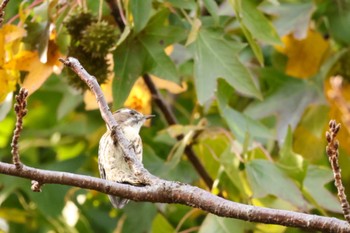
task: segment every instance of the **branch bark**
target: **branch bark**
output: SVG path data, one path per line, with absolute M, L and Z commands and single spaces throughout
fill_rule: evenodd
M 42 184 L 60 184 L 95 190 L 106 194 L 115 195 L 133 200 L 139 202 L 143 201 L 165 203 L 176 203 L 198 208 L 218 216 L 241 219 L 246 221 L 282 225 L 292 227 L 304 228 L 310 230 L 317 230 L 325 232 L 345 233 L 350 232 L 349 225 L 344 221 L 333 218 L 294 212 L 285 210 L 281 210 L 252 206 L 229 201 L 196 187 L 181 183 L 157 179 L 157 182 L 143 187 L 117 183 L 101 179 L 83 175 L 79 175 L 65 172 L 50 171 L 32 168 L 24 165 L 21 170 L 16 169 L 15 165 L 0 162 L 0 173 L 29 179 L 37 181 Z

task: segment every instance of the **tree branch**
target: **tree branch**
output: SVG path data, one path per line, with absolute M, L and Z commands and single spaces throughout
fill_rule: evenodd
M 21 161 L 20 160 L 18 148 L 18 143 L 21 132 L 23 128 L 23 118 L 27 113 L 27 108 L 26 110 L 27 103 L 26 99 L 28 95 L 28 91 L 26 89 L 22 88 L 21 88 L 18 95 L 16 95 L 16 102 L 17 102 L 14 107 L 15 108 L 16 116 L 16 123 L 12 139 L 11 147 L 12 147 L 11 153 L 12 153 L 13 162 L 17 169 L 21 169 L 22 165 Z
M 106 123 L 108 128 L 113 132 L 111 135 L 113 140 L 117 141 L 124 153 L 123 152 L 124 157 L 133 173 L 137 176 L 141 184 L 150 184 L 155 177 L 146 170 L 143 165 L 137 158 L 134 151 L 130 145 L 130 143 L 124 136 L 112 114 L 109 109 L 109 108 L 102 91 L 95 77 L 91 76 L 82 66 L 77 59 L 69 56 L 66 60 L 62 59 L 59 59 L 63 64 L 70 68 L 89 86 L 90 90 L 94 93 L 103 119 Z
M 345 193 L 345 189 L 342 182 L 341 177 L 341 171 L 338 160 L 339 154 L 338 150 L 339 146 L 339 143 L 336 137 L 340 129 L 340 124 L 337 124 L 335 120 L 331 120 L 329 123 L 329 131 L 326 132 L 326 138 L 328 142 L 328 144 L 326 148 L 326 152 L 328 156 L 332 169 L 335 181 L 335 185 L 337 189 L 338 193 L 338 197 L 340 201 L 344 216 L 348 223 L 350 223 L 350 206 Z
M 304 228 L 310 230 L 317 230 L 325 232 L 337 232 L 350 233 L 350 229 L 347 222 L 333 218 L 281 210 L 252 206 L 233 202 L 214 195 L 202 189 L 178 182 L 174 182 L 158 179 L 156 183 L 142 187 L 123 184 L 88 176 L 74 174 L 66 172 L 48 171 L 28 167 L 24 165 L 20 171 L 14 165 L 0 162 L 0 173 L 29 179 L 36 180 L 41 184 L 59 184 L 72 186 L 94 190 L 107 194 L 114 195 L 140 202 L 176 203 L 198 208 L 219 216 L 240 219 L 246 221 L 281 225 L 292 227 Z
M 0 6 L 0 26 L 1 26 L 4 20 L 5 13 L 5 9 L 7 5 L 10 0 L 3 0 Z

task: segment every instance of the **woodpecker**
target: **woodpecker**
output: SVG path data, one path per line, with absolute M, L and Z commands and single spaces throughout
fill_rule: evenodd
M 138 179 L 133 173 L 124 159 L 124 154 L 119 144 L 115 145 L 111 137 L 111 132 L 107 126 L 107 131 L 101 138 L 99 143 L 98 158 L 99 170 L 101 178 L 120 183 L 125 183 L 133 185 L 138 185 L 139 183 Z M 139 131 L 146 120 L 155 116 L 153 115 L 144 115 L 134 110 L 126 108 L 122 108 L 113 113 L 113 117 L 119 125 L 122 132 L 130 144 L 140 162 L 142 161 L 142 157 L 143 149 L 141 137 L 139 135 Z M 114 207 L 120 209 L 124 207 L 128 203 L 128 199 L 123 198 L 111 195 L 109 195 L 109 199 Z

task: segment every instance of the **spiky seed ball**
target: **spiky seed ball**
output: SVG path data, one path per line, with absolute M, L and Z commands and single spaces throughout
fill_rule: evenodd
M 86 11 L 80 8 L 79 8 L 68 16 L 69 17 L 65 20 L 64 25 L 66 26 L 68 33 L 72 36 L 72 40 L 76 41 L 81 39 L 82 35 L 82 33 L 88 25 L 97 22 L 97 17 L 90 12 L 91 11 Z
M 101 22 L 96 22 L 86 27 L 82 34 L 82 38 L 80 43 L 85 52 L 91 53 L 93 57 L 105 57 L 115 45 L 117 41 L 117 37 L 119 33 L 117 28 L 109 24 L 105 21 L 99 21 Z
M 71 45 L 69 49 L 69 54 L 67 55 L 77 58 L 86 70 L 97 79 L 98 83 L 102 84 L 106 82 L 110 72 L 108 69 L 109 65 L 108 60 L 104 57 L 92 57 L 91 54 L 84 51 L 81 46 L 77 46 Z M 79 90 L 87 90 L 88 86 L 72 71 L 70 69 L 66 69 L 66 75 L 68 79 L 68 83 L 75 88 Z

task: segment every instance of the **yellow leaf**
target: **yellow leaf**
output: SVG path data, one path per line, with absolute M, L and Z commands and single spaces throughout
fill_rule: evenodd
M 23 28 L 11 24 L 7 24 L 3 26 L 4 27 L 0 29 L 1 30 L 0 34 L 1 33 L 5 34 L 5 42 L 8 43 L 12 42 L 16 40 L 24 37 L 25 35 L 26 37 L 26 30 Z
M 327 54 L 329 47 L 329 41 L 323 38 L 321 34 L 311 29 L 309 29 L 307 37 L 305 39 L 299 40 L 295 38 L 291 34 L 283 37 L 282 42 L 284 43 L 284 47 L 280 46 L 276 46 L 276 49 L 280 52 L 286 55 L 288 59 L 286 69 L 286 73 L 289 75 L 300 78 L 308 78 L 314 75 L 318 72 L 321 65 Z
M 166 80 L 158 78 L 158 77 L 151 75 L 152 80 L 156 86 L 157 88 L 161 89 L 165 89 L 170 92 L 174 94 L 178 94 L 183 92 L 187 90 L 187 86 L 186 82 L 182 82 L 182 84 L 181 86 L 176 83 Z
M 144 114 L 151 114 L 151 94 L 149 90 L 144 82 L 142 77 L 140 77 L 135 83 L 126 101 L 124 102 L 124 106 L 130 108 L 134 109 Z
M 2 103 L 5 99 L 8 94 L 9 93 L 15 90 L 16 84 L 19 77 L 19 72 L 0 69 L 0 103 Z
M 4 65 L 4 68 L 9 69 L 14 69 L 24 71 L 30 71 L 32 68 L 32 62 L 38 60 L 38 56 L 37 52 L 28 51 L 24 50 L 25 51 L 21 51 L 14 56 L 13 59 L 12 59 Z
M 22 87 L 26 88 L 30 94 L 37 90 L 46 80 L 54 71 L 60 72 L 62 65 L 58 60 L 58 58 L 62 56 L 58 49 L 57 45 L 52 41 L 51 42 L 50 40 L 47 55 L 48 53 L 48 60 L 45 64 L 40 62 L 38 55 L 32 57 L 27 61 L 29 62 L 28 66 L 29 72 L 24 81 L 22 85 Z

